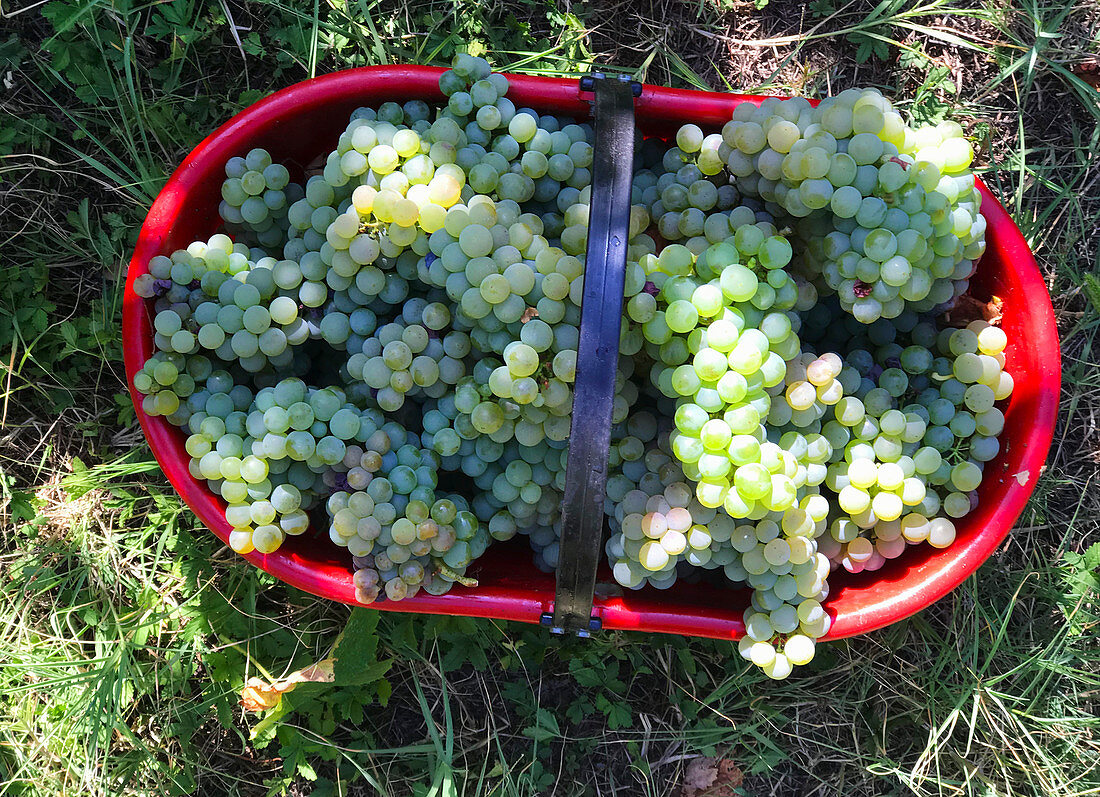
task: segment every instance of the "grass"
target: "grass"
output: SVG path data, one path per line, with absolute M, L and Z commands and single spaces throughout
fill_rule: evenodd
M 386 795 L 678 794 L 686 765 L 701 754 L 729 757 L 747 775 L 739 793 L 754 795 L 1082 795 L 1100 793 L 1100 659 L 1097 575 L 1100 504 L 1097 235 L 1100 212 L 1100 97 L 1082 66 L 1095 61 L 1100 9 L 1063 0 L 813 2 L 717 0 L 556 4 L 536 0 L 203 2 L 53 1 L 5 5 L 0 42 L 0 584 L 0 795 Z M 776 686 L 745 668 L 728 643 L 608 632 L 586 642 L 550 640 L 539 628 L 487 621 L 391 616 L 320 603 L 241 564 L 196 523 L 165 482 L 143 441 L 123 386 L 118 328 L 122 278 L 144 212 L 169 172 L 210 129 L 271 89 L 338 68 L 389 62 L 443 63 L 468 43 L 506 69 L 571 76 L 607 64 L 649 81 L 681 86 L 823 95 L 850 85 L 880 85 L 919 119 L 957 118 L 980 145 L 983 176 L 1010 209 L 1036 253 L 1055 302 L 1063 348 L 1064 398 L 1054 446 L 1038 488 L 1008 542 L 972 579 L 923 614 L 869 636 L 834 644 L 795 678 Z M 331 682 L 300 685 L 271 713 L 250 715 L 238 703 L 249 677 L 281 678 L 334 652 L 349 662 Z

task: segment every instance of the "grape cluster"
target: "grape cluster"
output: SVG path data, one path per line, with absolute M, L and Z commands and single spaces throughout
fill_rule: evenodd
M 449 105 L 439 115 L 421 101 L 358 109 L 321 171 L 296 190 L 285 170 L 260 149 L 228 163 L 221 212 L 229 231 L 256 235 L 264 249 L 250 249 L 221 235 L 150 263 L 150 275 L 137 286 L 142 296 L 161 296 L 161 280 L 188 287 L 188 295 L 157 300 L 157 353 L 137 379 L 148 411 L 187 424 L 191 376 L 168 377 L 201 356 L 234 370 L 231 384 L 255 391 L 274 372 L 321 378 L 313 358 L 318 343 L 343 354 L 343 364 L 325 376 L 343 398 L 366 411 L 400 415 L 412 401 L 424 410 L 416 434 L 398 423 L 401 434 L 418 436 L 424 471 L 469 475 L 483 494 L 439 500 L 465 501 L 456 545 L 445 530 L 436 537 L 434 564 L 418 549 L 394 554 L 387 524 L 350 535 L 349 512 L 396 486 L 390 473 L 366 465 L 390 456 L 375 439 L 374 448 L 350 445 L 336 461 L 321 463 L 315 494 L 307 489 L 309 506 L 329 491 L 330 537 L 348 547 L 361 565 L 360 597 L 407 597 L 394 578 L 409 586 L 455 580 L 492 537 L 500 539 L 547 525 L 560 504 L 575 371 L 583 259 L 570 254 L 587 218 L 592 128 L 513 106 L 503 76 L 492 74 L 484 60 L 462 55 L 440 81 Z M 385 500 L 370 510 L 404 529 L 400 513 L 420 527 L 418 500 L 434 512 L 435 500 L 415 499 L 411 517 L 397 490 L 392 519 Z M 390 565 L 411 559 L 419 560 L 425 574 L 411 579 L 412 566 L 396 577 Z M 618 415 L 623 418 L 633 386 L 624 378 Z M 327 430 L 315 430 L 314 445 L 328 452 Z M 256 194 L 268 201 L 268 214 L 260 214 Z M 379 538 L 388 548 L 381 555 L 372 547 Z M 397 451 L 410 446 L 389 435 Z M 278 545 L 261 535 L 264 551 Z M 271 193 L 286 188 L 283 202 Z M 232 521 L 245 520 L 234 507 Z
M 836 292 L 843 307 L 865 322 L 895 317 L 907 306 L 922 313 L 949 302 L 966 290 L 975 260 L 983 254 L 985 223 L 979 212 L 980 197 L 969 169 L 974 153 L 959 124 L 950 122 L 915 129 L 908 127 L 886 98 L 876 91 L 849 89 L 812 107 L 804 98 L 766 99 L 758 106 L 741 104 L 723 130 L 717 151 L 744 194 L 762 198 L 775 212 L 790 216 L 805 246 L 797 267 L 824 287 Z
M 228 231 L 153 260 L 133 288 L 151 303 L 155 353 L 133 379 L 144 410 L 186 430 L 191 473 L 223 497 L 235 551 L 269 553 L 313 525 L 351 555 L 358 602 L 396 601 L 475 584 L 469 568 L 491 543 L 526 536 L 540 568 L 552 571 L 560 562 L 561 512 L 574 396 L 590 205 L 593 127 L 514 105 L 506 78 L 465 53 L 440 78 L 442 108 L 417 100 L 357 109 L 323 164 L 300 184 L 262 149 L 229 160 L 219 209 Z M 741 104 L 721 132 L 684 124 L 672 139 L 641 138 L 635 160 L 605 513 L 610 531 L 604 546 L 616 582 L 633 591 L 713 578 L 751 591 L 740 654 L 776 679 L 809 660 L 832 622 L 825 608 L 831 570 L 877 570 L 911 544 L 950 545 L 956 520 L 972 510 L 985 464 L 997 456 L 1004 416 L 996 404 L 1011 394 L 1003 331 L 982 321 L 959 330 L 940 325 L 935 313 L 963 292 L 985 241 L 969 146 L 954 123 L 911 129 L 878 92 L 849 90 L 814 107 L 802 99 Z
M 243 157 L 230 157 L 225 166 L 226 179 L 222 185 L 219 212 L 229 231 L 246 237 L 263 247 L 277 246 L 285 239 L 288 227 L 288 210 L 291 204 L 302 198 L 304 190 L 300 184 L 290 182 L 290 172 L 283 164 L 273 163 L 268 151 L 258 148 L 252 150 Z
M 859 386 L 835 407 L 835 418 L 823 429 L 839 453 L 829 465 L 827 484 L 837 494 L 838 512 L 830 525 L 827 555 L 850 572 L 875 570 L 904 551 L 907 544 L 925 543 L 945 548 L 955 540 L 954 520 L 967 514 L 974 508 L 985 465 L 1000 452 L 998 437 L 1004 426 L 1004 415 L 995 403 L 1009 397 L 1014 383 L 1004 368 L 1007 337 L 1001 329 L 980 319 L 961 329 L 939 328 L 908 313 L 892 323 L 879 322 L 866 326 L 850 323 L 840 328 L 852 336 L 849 358 L 859 377 Z
M 877 449 L 852 448 L 840 430 L 871 388 L 853 327 L 881 335 L 883 327 L 911 329 L 917 316 L 964 291 L 966 282 L 940 283 L 933 300 L 924 302 L 919 283 L 884 312 L 870 313 L 841 296 L 818 299 L 837 287 L 805 264 L 821 249 L 810 230 L 846 228 L 833 207 L 802 207 L 798 188 L 815 200 L 817 147 L 824 147 L 839 171 L 855 160 L 861 183 L 851 177 L 835 203 L 843 215 L 854 191 L 873 198 L 860 218 L 872 248 L 903 232 L 897 212 L 886 225 L 869 211 L 902 201 L 888 192 L 903 192 L 909 214 L 926 205 L 940 225 L 938 184 L 954 203 L 953 180 L 967 191 L 955 219 L 977 210 L 972 176 L 961 174 L 969 164 L 969 146 L 946 145 L 926 130 L 897 148 L 859 135 L 876 124 L 869 106 L 888 112 L 881 99 L 848 92 L 836 100 L 857 117 L 854 130 L 839 131 L 840 109 L 828 113 L 837 135 L 823 130 L 818 113 L 801 101 L 743 106 L 719 136 L 687 124 L 677 134 L 674 148 L 649 153 L 635 177 L 633 199 L 656 222 L 649 234 L 662 245 L 649 247 L 635 240 L 632 254 L 645 273 L 646 286 L 627 300 L 627 330 L 641 335 L 652 386 L 675 400 L 668 449 L 680 475 L 633 474 L 651 483 L 623 494 L 622 504 L 609 510 L 613 535 L 606 546 L 616 579 L 625 587 L 668 586 L 685 567 L 722 568 L 726 577 L 754 589 L 742 653 L 777 678 L 813 656 L 813 641 L 827 633 L 831 622 L 820 606 L 828 595 L 827 574 L 841 560 L 852 572 L 860 569 L 827 531 L 846 526 L 836 516 L 853 509 L 861 522 L 876 509 L 894 520 L 910 511 L 905 523 L 944 546 L 955 536 L 949 513 L 963 511 L 962 495 L 952 496 L 950 512 L 925 496 L 948 475 L 942 466 L 935 477 L 891 462 L 854 464 L 864 496 L 837 477 L 842 465 L 864 453 L 914 454 L 925 427 L 910 406 L 882 406 L 879 393 L 872 394 L 871 407 L 886 416 Z M 918 229 L 901 236 L 906 247 L 915 236 L 939 257 L 954 255 L 955 278 L 962 281 L 981 252 L 984 221 L 967 221 L 968 252 L 917 217 Z M 743 170 L 738 149 L 760 154 L 753 126 L 761 127 L 773 158 L 780 148 L 807 168 L 788 161 L 787 175 L 771 185 L 756 166 Z M 713 532 L 709 550 L 683 561 L 680 535 L 701 517 Z M 677 477 L 694 487 L 696 507 L 690 511 L 677 491 L 663 495 Z M 811 332 L 812 346 L 798 339 L 805 318 L 824 320 L 828 323 Z M 954 465 L 968 490 L 976 488 L 974 462 Z M 913 373 L 932 362 L 907 350 L 903 358 Z M 980 439 L 979 456 L 996 456 L 996 442 Z M 1006 380 L 996 397 L 1007 398 L 1012 382 L 989 371 L 984 378 Z M 882 389 L 901 390 L 895 371 L 888 371 Z M 895 161 L 884 169 L 887 193 L 877 182 L 884 156 Z M 846 336 L 818 334 L 841 321 Z M 985 402 L 991 396 L 983 389 L 971 391 L 971 400 Z M 731 535 L 725 519 L 749 521 Z M 931 443 L 949 444 L 942 430 L 935 431 Z M 892 184 L 899 167 L 911 180 Z M 931 467 L 931 454 L 921 451 L 921 467 Z M 939 132 L 951 139 L 961 131 L 947 127 Z M 863 557 L 865 541 L 855 543 L 855 557 Z M 956 432 L 968 432 L 966 419 L 956 422 Z M 894 118 L 874 131 L 894 130 Z M 949 386 L 956 403 L 963 395 Z
M 702 567 L 711 559 L 712 534 L 720 534 L 722 524 L 732 525 L 732 520 L 698 501 L 679 464 L 669 451 L 668 432 L 646 445 L 639 440 L 630 446 L 645 452 L 635 460 L 642 472 L 634 480 L 627 476 L 629 461 L 621 462 L 620 484 L 609 480 L 609 496 L 617 499 L 607 507 L 612 533 L 605 547 L 613 568 L 613 577 L 623 586 L 634 589 L 647 585 L 662 589 L 672 586 L 677 579 L 677 566 L 681 561 L 693 566 Z M 621 496 L 615 495 L 616 488 L 626 490 Z
M 431 452 L 416 447 L 414 436 L 408 435 L 408 442 L 392 450 L 387 436 L 383 435 L 352 455 L 360 460 L 335 487 L 347 487 L 332 493 L 325 504 L 330 521 L 330 539 L 353 554 L 357 568 L 354 579 L 357 601 L 369 604 L 383 594 L 392 601 L 414 596 L 421 587 L 431 594 L 444 594 L 453 582 L 462 582 L 466 567 L 486 549 L 490 540 L 461 495 L 438 497 L 433 487 L 438 464 Z
M 419 323 L 408 324 L 402 318 L 379 327 L 346 362 L 350 379 L 361 380 L 371 391 L 380 409 L 393 412 L 401 408 L 407 398 L 423 397 L 440 398 L 465 377 L 465 367 L 461 358 L 469 349 L 469 340 L 463 332 L 452 332 L 441 338 L 437 332 L 448 323 L 449 315 L 445 306 L 436 303 L 435 307 L 426 307 L 420 320 L 437 325 L 436 330 Z M 367 333 L 371 324 L 365 320 L 355 328 Z M 352 327 L 349 319 L 346 329 L 350 332 Z

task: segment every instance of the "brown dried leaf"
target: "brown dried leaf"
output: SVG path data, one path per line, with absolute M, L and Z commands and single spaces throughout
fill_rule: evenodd
M 736 797 L 735 790 L 743 783 L 743 773 L 731 759 L 723 758 L 700 757 L 692 760 L 686 768 L 680 792 L 680 797 Z
M 983 301 L 972 297 L 967 293 L 957 298 L 955 305 L 944 316 L 944 321 L 948 326 L 964 327 L 971 322 L 977 320 L 984 320 L 995 326 L 999 325 L 1002 319 L 1004 302 L 1000 297 L 994 296 L 988 301 Z
M 286 678 L 269 684 L 262 679 L 255 677 L 250 678 L 243 689 L 240 704 L 248 711 L 258 712 L 275 708 L 281 700 L 282 695 L 294 689 L 297 684 L 310 682 L 327 683 L 334 681 L 334 672 L 335 658 L 328 658 L 293 673 Z
M 686 768 L 680 793 L 684 797 L 693 797 L 703 790 L 708 788 L 716 782 L 718 773 L 715 763 L 715 759 L 707 757 L 692 759 Z
M 1093 57 L 1081 63 L 1073 65 L 1071 68 L 1073 74 L 1094 88 L 1100 89 L 1100 58 Z
M 719 763 L 719 782 L 723 783 L 729 790 L 736 789 L 742 785 L 744 778 L 743 772 L 740 769 L 731 759 L 723 759 Z
M 536 308 L 528 306 L 526 309 L 520 319 L 521 323 L 526 323 L 532 319 L 537 318 L 539 314 Z

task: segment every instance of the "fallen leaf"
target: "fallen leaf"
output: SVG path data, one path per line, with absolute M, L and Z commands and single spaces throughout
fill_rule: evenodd
M 334 680 L 335 658 L 327 658 L 293 673 L 286 678 L 270 684 L 259 677 L 251 677 L 242 690 L 240 703 L 246 710 L 256 712 L 272 709 L 279 705 L 283 694 L 292 690 L 300 683 L 328 683 Z
M 988 301 L 979 300 L 968 294 L 964 294 L 957 299 L 955 304 L 944 316 L 945 323 L 950 326 L 963 327 L 975 320 L 984 320 L 994 326 L 998 326 L 1002 320 L 1004 301 L 999 296 L 994 296 Z
M 1094 88 L 1100 89 L 1100 58 L 1093 57 L 1081 63 L 1073 65 L 1071 68 L 1073 74 Z
M 1021 486 L 1025 486 L 1028 480 L 1030 475 L 1028 470 L 1024 470 L 1015 474 L 1015 478 Z
M 692 760 L 688 765 L 685 772 L 681 791 L 681 795 L 694 795 L 699 791 L 708 788 L 716 782 L 718 773 L 712 758 L 701 757 Z
M 743 773 L 731 759 L 723 758 L 700 757 L 692 760 L 686 768 L 680 792 L 680 797 L 735 797 L 735 790 L 743 783 Z

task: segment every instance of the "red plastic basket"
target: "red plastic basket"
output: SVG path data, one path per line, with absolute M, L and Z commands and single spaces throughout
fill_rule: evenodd
M 1006 355 L 1016 383 L 1006 411 L 1001 455 L 986 466 L 978 508 L 959 524 L 957 541 L 946 550 L 916 545 L 875 573 L 833 574 L 827 608 L 835 621 L 827 638 L 837 639 L 874 630 L 920 611 L 950 591 L 981 565 L 1008 534 L 1035 486 L 1052 440 L 1060 389 L 1060 355 L 1050 297 L 1032 255 L 1018 228 L 985 186 L 981 185 L 988 246 L 973 282 L 976 294 L 1004 298 L 1003 326 L 1010 340 Z M 220 226 L 217 210 L 225 160 L 257 146 L 267 148 L 278 161 L 300 166 L 333 147 L 353 108 L 394 100 L 441 100 L 437 67 L 398 66 L 361 68 L 327 75 L 281 90 L 233 117 L 194 149 L 170 178 L 148 213 L 130 264 L 123 309 L 124 366 L 137 413 L 152 450 L 168 478 L 195 514 L 224 542 L 231 530 L 223 515 L 224 502 L 189 474 L 183 434 L 161 418 L 145 415 L 132 378 L 153 351 L 150 305 L 133 292 L 133 279 L 146 272 L 149 259 L 211 235 Z M 535 569 L 526 540 L 522 536 L 506 544 L 497 543 L 470 569 L 478 588 L 455 587 L 450 594 L 371 604 L 381 610 L 487 617 L 537 623 L 544 612 L 551 611 L 555 592 L 554 576 Z M 742 615 L 749 593 L 680 582 L 668 590 L 622 591 L 602 570 L 594 610 L 604 627 L 733 639 L 743 635 Z M 289 538 L 275 554 L 247 554 L 247 560 L 289 584 L 325 598 L 354 604 L 350 554 L 332 545 L 326 533 Z M 691 91 L 646 86 L 636 104 L 637 125 L 644 133 L 665 134 L 688 121 L 716 130 L 731 118 L 732 109 L 741 102 L 758 104 L 764 97 Z M 519 106 L 583 119 L 590 116 L 590 106 L 576 81 L 509 74 L 509 97 Z

